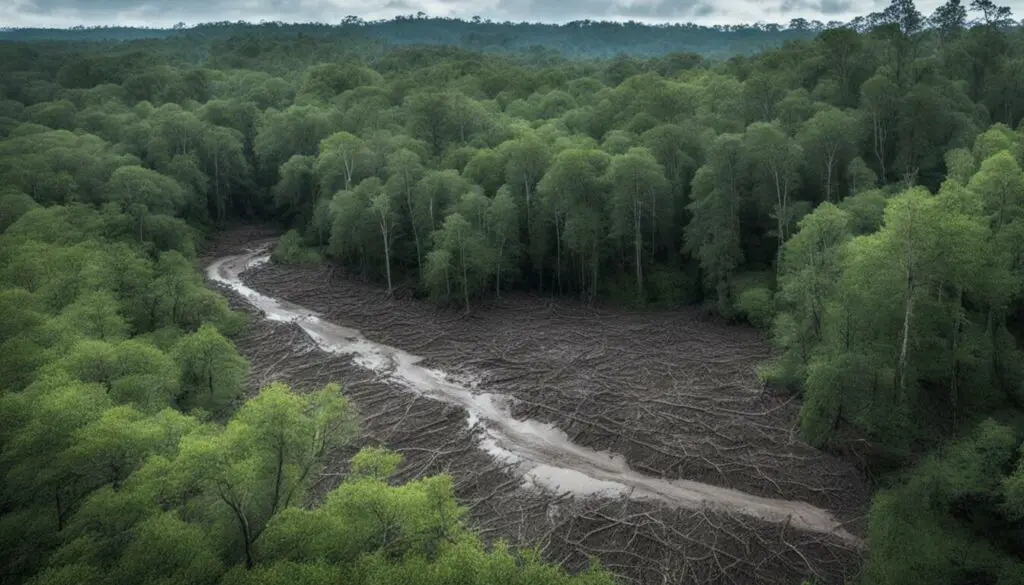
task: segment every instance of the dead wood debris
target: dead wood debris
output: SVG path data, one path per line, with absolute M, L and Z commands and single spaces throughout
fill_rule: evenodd
M 334 322 L 358 328 L 371 339 L 415 352 L 448 371 L 485 375 L 480 387 L 515 398 L 514 415 L 554 423 L 580 444 L 623 454 L 634 469 L 653 475 L 702 481 L 768 497 L 801 500 L 834 511 L 853 533 L 861 533 L 868 491 L 853 466 L 800 443 L 793 426 L 799 404 L 760 392 L 752 367 L 769 353 L 754 331 L 719 324 L 690 311 L 650 313 L 591 309 L 565 302 L 517 296 L 478 310 L 473 320 L 414 300 L 385 300 L 376 288 L 320 271 L 270 266 L 243 275 L 252 287 L 323 313 Z M 585 567 L 590 554 L 630 583 L 794 583 L 811 576 L 836 584 L 857 570 L 860 553 L 839 540 L 722 512 L 677 510 L 652 502 L 602 498 L 577 498 L 525 488 L 513 470 L 478 449 L 462 409 L 415 395 L 380 379 L 343 357 L 322 353 L 295 325 L 256 320 L 235 342 L 252 363 L 250 390 L 277 379 L 306 390 L 339 380 L 361 413 L 366 441 L 382 443 L 406 456 L 396 481 L 442 472 L 453 475 L 458 498 L 469 510 L 471 521 L 484 537 L 539 546 L 545 558 L 575 570 Z M 316 487 L 321 496 L 339 481 L 351 452 L 335 454 Z M 243 308 L 245 302 L 228 292 L 232 306 Z

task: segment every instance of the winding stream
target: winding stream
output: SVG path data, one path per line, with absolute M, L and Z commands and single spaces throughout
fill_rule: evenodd
M 367 339 L 359 331 L 329 322 L 306 308 L 264 295 L 245 285 L 240 278 L 241 272 L 269 261 L 269 255 L 261 251 L 220 258 L 207 267 L 207 278 L 233 289 L 271 320 L 296 323 L 324 351 L 350 356 L 359 365 L 426 397 L 458 405 L 467 410 L 469 426 L 479 425 L 485 430 L 478 446 L 498 459 L 515 464 L 524 479 L 524 484 L 563 493 L 656 500 L 672 506 L 688 509 L 710 508 L 778 523 L 789 522 L 790 526 L 801 530 L 832 535 L 859 547 L 861 540 L 845 530 L 831 512 L 804 502 L 759 497 L 744 492 L 688 480 L 669 480 L 634 472 L 620 455 L 589 449 L 571 442 L 565 433 L 552 425 L 533 420 L 519 420 L 511 416 L 504 395 L 476 392 L 474 383 L 456 381 L 444 372 L 419 365 L 423 358 Z

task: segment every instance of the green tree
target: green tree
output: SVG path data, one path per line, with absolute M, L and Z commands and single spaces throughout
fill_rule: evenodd
M 228 425 L 214 434 L 188 435 L 182 440 L 180 454 L 176 463 L 176 472 L 190 485 L 202 490 L 209 505 L 223 508 L 228 522 L 234 525 L 242 546 L 241 557 L 249 569 L 255 566 L 253 547 L 273 518 L 283 510 L 303 502 L 310 481 L 315 475 L 325 454 L 351 440 L 355 431 L 351 410 L 338 385 L 329 385 L 310 395 L 295 394 L 284 384 L 276 383 L 262 389 L 259 395 L 245 403 Z
M 177 398 L 183 408 L 188 409 L 197 407 L 210 408 L 222 408 L 234 400 L 241 392 L 243 383 L 248 372 L 248 362 L 238 354 L 231 342 L 222 336 L 213 325 L 206 324 L 200 327 L 195 333 L 184 336 L 176 345 L 173 352 L 181 372 L 181 395 Z
M 688 209 L 692 215 L 692 220 L 685 226 L 683 251 L 696 259 L 699 263 L 706 288 L 716 294 L 719 311 L 728 313 L 731 309 L 730 285 L 734 271 L 743 261 L 743 251 L 740 240 L 740 213 L 744 206 L 746 177 L 743 166 L 743 140 L 741 135 L 729 134 L 717 137 L 708 152 L 708 162 L 698 169 L 693 179 Z
M 520 237 L 520 214 L 518 206 L 508 187 L 504 185 L 498 192 L 488 208 L 487 228 L 496 264 L 494 270 L 496 296 L 500 298 L 502 277 L 505 272 L 516 268 L 521 246 Z
M 248 186 L 251 173 L 249 163 L 245 156 L 244 136 L 236 130 L 214 126 L 204 133 L 199 149 L 199 155 L 210 184 L 208 191 L 212 196 L 207 209 L 219 226 L 227 219 L 228 207 L 235 207 L 246 213 L 251 214 L 252 210 L 247 199 L 240 202 L 233 201 L 235 193 Z
M 959 37 L 966 25 L 967 17 L 967 11 L 962 4 L 961 0 L 947 0 L 947 2 L 937 7 L 931 19 L 939 30 L 942 40 L 947 43 Z
M 790 202 L 791 195 L 796 189 L 799 179 L 799 170 L 803 160 L 803 151 L 795 141 L 787 137 L 778 127 L 762 122 L 753 124 L 748 128 L 743 140 L 745 156 L 753 166 L 755 174 L 770 186 L 774 202 L 772 215 L 776 222 L 776 229 L 773 234 L 778 240 L 779 250 L 788 237 L 788 228 L 792 221 Z
M 329 249 L 330 254 L 341 260 L 356 258 L 364 271 L 369 267 L 368 252 L 374 248 L 374 243 L 381 241 L 375 210 L 371 206 L 372 199 L 383 190 L 379 179 L 372 177 L 361 182 L 355 189 L 350 191 L 345 190 L 337 192 L 330 204 L 331 227 Z
M 409 149 L 401 148 L 387 157 L 387 164 L 388 180 L 385 186 L 388 197 L 388 202 L 401 202 L 401 206 L 396 206 L 395 211 L 387 213 L 401 214 L 400 209 L 404 211 L 404 217 L 410 221 L 415 248 L 418 273 L 422 274 L 423 268 L 422 264 L 424 251 L 423 235 L 417 228 L 417 224 L 414 218 L 418 215 L 414 195 L 417 182 L 422 178 L 424 170 L 419 156 Z
M 177 182 L 154 171 L 138 166 L 126 166 L 117 169 L 111 176 L 108 187 L 111 200 L 119 205 L 122 212 L 132 215 L 138 227 L 138 238 L 140 242 L 144 241 L 144 231 L 147 215 L 151 213 L 171 215 L 182 208 L 185 202 L 185 196 L 181 187 Z
M 434 249 L 428 255 L 424 281 L 428 288 L 437 296 L 447 295 L 452 285 L 461 290 L 466 313 L 470 311 L 470 296 L 483 289 L 497 264 L 492 258 L 494 253 L 483 233 L 477 229 L 459 213 L 455 212 L 446 217 L 440 230 L 434 232 Z
M 319 187 L 314 170 L 316 158 L 312 156 L 296 155 L 288 159 L 280 168 L 279 174 L 280 178 L 273 190 L 276 204 L 285 221 L 295 222 L 304 225 L 311 219 L 314 205 L 319 194 Z
M 24 214 L 39 206 L 29 195 L 17 191 L 5 190 L 0 195 L 0 234 L 5 230 Z
M 897 112 L 897 97 L 900 93 L 896 84 L 889 76 L 881 74 L 876 74 L 865 82 L 861 87 L 861 96 L 860 109 L 864 116 L 866 126 L 871 137 L 872 153 L 878 166 L 878 176 L 883 183 L 887 182 L 888 176 L 888 165 L 890 158 L 891 142 L 895 117 Z
M 534 205 L 533 196 L 536 191 L 537 185 L 544 175 L 550 160 L 550 152 L 548 147 L 535 133 L 528 133 L 518 138 L 503 143 L 499 150 L 507 160 L 505 172 L 505 180 L 525 200 L 523 208 L 526 215 L 526 226 L 531 225 L 532 219 L 531 212 Z
M 839 106 L 846 107 L 855 106 L 856 98 L 856 86 L 858 67 L 858 59 L 861 55 L 863 50 L 863 41 L 860 35 L 852 28 L 831 28 L 822 32 L 817 39 L 824 50 L 824 54 L 828 69 L 839 90 Z
M 859 141 L 859 126 L 855 116 L 834 108 L 828 108 L 818 112 L 805 123 L 797 136 L 797 140 L 806 155 L 814 161 L 808 166 L 815 170 L 818 175 L 817 179 L 824 188 L 825 201 L 834 202 L 839 198 L 835 195 L 838 191 L 838 181 L 841 177 L 841 170 L 847 168 L 855 152 L 855 147 Z
M 813 212 L 799 221 L 797 233 L 785 243 L 781 251 L 778 290 L 776 297 L 780 310 L 773 326 L 773 336 L 777 346 L 785 350 L 779 362 L 783 370 L 782 375 L 785 380 L 802 380 L 805 367 L 824 336 L 826 310 L 842 272 L 845 245 L 851 238 L 850 226 L 851 216 L 831 203 L 824 202 Z
M 120 307 L 116 298 L 106 291 L 85 292 L 63 310 L 59 318 L 59 326 L 64 326 L 70 331 L 91 338 L 102 340 L 117 341 L 126 338 L 129 331 L 129 325 L 119 312 Z
M 397 217 L 392 204 L 392 199 L 386 190 L 380 190 L 370 198 L 370 205 L 376 220 L 383 243 L 385 266 L 387 281 L 387 292 L 388 296 L 392 295 L 393 289 L 391 270 L 392 244 L 394 240 Z
M 321 192 L 331 194 L 341 189 L 349 190 L 359 181 L 356 180 L 364 169 L 368 152 L 363 140 L 347 132 L 337 132 L 324 139 L 320 145 L 320 151 L 313 168 L 319 182 Z
M 663 168 L 648 150 L 643 148 L 632 148 L 627 153 L 613 157 L 608 172 L 611 186 L 612 220 L 613 234 L 621 238 L 632 237 L 633 259 L 638 299 L 644 299 L 643 273 L 644 225 L 646 218 L 652 243 L 651 249 L 654 250 L 659 224 L 657 215 L 664 206 L 664 196 L 668 187 Z
M 414 215 L 412 219 L 420 233 L 430 233 L 439 228 L 443 219 L 444 212 L 449 206 L 458 201 L 461 196 L 472 189 L 472 184 L 456 171 L 451 170 L 427 171 L 417 184 L 414 193 Z
M 547 210 L 555 229 L 556 249 L 556 274 L 559 288 L 563 287 L 562 274 L 562 244 L 579 257 L 581 270 L 579 282 L 581 292 L 586 290 L 587 280 L 584 267 L 589 265 L 591 269 L 591 295 L 595 295 L 597 290 L 597 275 L 600 258 L 599 246 L 603 238 L 603 227 L 607 188 L 605 174 L 611 158 L 605 153 L 598 150 L 572 148 L 559 152 L 538 186 L 538 190 L 544 199 Z
M 182 521 L 173 511 L 154 515 L 139 524 L 135 535 L 119 558 L 110 576 L 113 582 L 153 583 L 158 582 L 177 582 L 202 584 L 215 583 L 224 570 L 223 562 L 216 555 L 216 542 L 209 532 L 199 525 Z
M 506 179 L 506 163 L 497 151 L 489 149 L 479 149 L 464 167 L 463 174 L 466 179 L 481 186 L 487 196 L 493 196 Z

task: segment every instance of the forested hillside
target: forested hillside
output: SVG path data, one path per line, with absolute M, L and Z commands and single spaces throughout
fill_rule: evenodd
M 926 19 L 909 0 L 898 0 L 866 23 L 771 38 L 786 44 L 752 55 L 710 60 L 695 53 L 748 52 L 750 48 L 709 49 L 696 40 L 676 54 L 670 26 L 636 53 L 603 59 L 649 29 L 627 26 L 534 27 L 537 40 L 509 41 L 523 25 L 396 21 L 378 35 L 357 22 L 316 35 L 303 27 L 222 25 L 125 42 L 38 41 L 0 43 L 0 429 L 0 574 L 4 583 L 612 583 L 600 569 L 572 577 L 529 554 L 486 548 L 464 522 L 448 475 L 388 485 L 400 457 L 377 447 L 358 451 L 344 480 L 315 508 L 310 488 L 327 455 L 357 445 L 358 417 L 338 384 L 307 394 L 277 384 L 246 394 L 248 364 L 230 341 L 247 324 L 196 272 L 203 236 L 234 222 L 272 222 L 289 229 L 272 254 L 278 263 L 321 264 L 378 284 L 383 295 L 414 295 L 466 312 L 504 295 L 559 295 L 594 304 L 655 307 L 701 304 L 716 317 L 762 328 L 777 350 L 758 370 L 764 384 L 802 399 L 799 439 L 856 461 L 875 482 L 862 584 L 1024 583 L 1024 355 L 1020 347 L 1024 284 L 1024 35 L 1004 6 L 951 0 Z M 448 46 L 395 47 L 385 40 L 404 26 L 415 42 Z M 8 31 L 9 38 L 30 38 L 37 33 Z
M 297 36 L 332 43 L 359 43 L 363 49 L 383 50 L 389 47 L 416 45 L 458 46 L 489 53 L 501 53 L 546 50 L 568 57 L 598 58 L 626 54 L 640 56 L 657 56 L 674 52 L 693 52 L 714 57 L 727 57 L 738 54 L 751 54 L 769 47 L 777 46 L 788 40 L 807 39 L 824 30 L 825 24 L 797 19 L 785 26 L 776 25 L 702 26 L 693 24 L 651 25 L 635 22 L 597 21 L 576 21 L 565 24 L 495 22 L 478 18 L 468 21 L 452 18 L 428 17 L 421 13 L 387 20 L 369 21 L 350 16 L 338 24 L 310 23 L 296 24 L 277 22 L 254 24 L 243 22 L 206 23 L 188 27 L 181 25 L 170 29 L 113 27 L 99 27 L 67 29 L 0 29 L 0 40 L 25 41 L 121 41 L 149 39 L 186 39 L 190 42 L 207 42 L 211 40 L 291 38 Z M 866 26 L 860 21 L 853 26 Z

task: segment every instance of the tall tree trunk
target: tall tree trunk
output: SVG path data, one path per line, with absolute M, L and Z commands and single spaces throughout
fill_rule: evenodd
M 775 181 L 777 198 L 776 214 L 778 242 L 775 261 L 776 277 L 778 277 L 781 266 L 781 259 L 782 249 L 786 240 L 784 231 L 787 199 L 787 194 L 783 194 L 783 190 L 778 170 L 773 172 Z
M 899 360 L 898 364 L 899 378 L 899 396 L 902 399 L 906 390 L 906 377 L 908 348 L 909 344 L 910 334 L 914 305 L 916 285 L 912 268 L 908 268 L 907 273 L 907 283 L 905 297 L 905 311 Z
M 252 545 L 254 540 L 250 524 L 246 516 L 235 502 L 223 493 L 219 496 L 233 511 L 238 522 L 243 536 L 244 546 L 244 552 L 246 559 L 246 566 L 247 570 L 251 570 L 254 566 L 254 561 L 252 551 Z
M 524 178 L 524 185 L 526 206 L 526 210 L 527 230 L 529 231 L 530 227 L 531 217 L 531 194 L 529 177 L 527 174 Z
M 885 135 L 884 128 L 876 112 L 872 112 L 873 134 L 873 145 L 874 153 L 879 164 L 880 170 L 880 179 L 883 185 L 887 183 L 886 177 L 885 150 Z
M 405 176 L 405 189 L 407 206 L 409 211 L 410 221 L 412 228 L 416 250 L 418 273 L 418 277 L 422 279 L 422 258 L 421 245 L 413 210 L 411 194 L 411 187 L 409 177 Z
M 390 297 L 392 293 L 392 280 L 390 266 L 390 240 L 385 220 L 382 215 L 380 223 L 382 236 L 384 245 L 387 283 L 387 293 Z
M 466 313 L 470 312 L 469 296 L 468 291 L 468 273 L 466 264 L 464 243 L 460 241 L 460 260 L 462 275 L 462 285 L 464 296 L 465 309 Z

